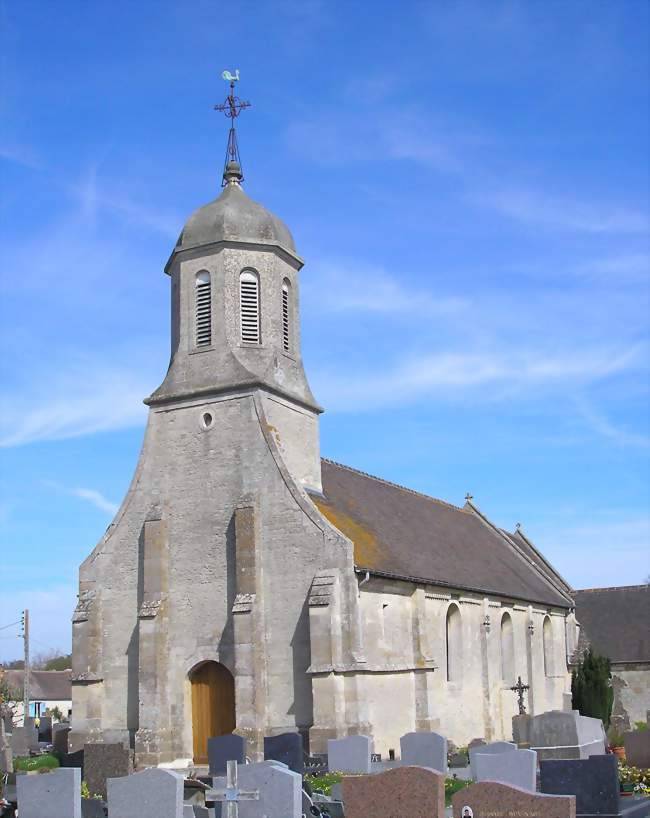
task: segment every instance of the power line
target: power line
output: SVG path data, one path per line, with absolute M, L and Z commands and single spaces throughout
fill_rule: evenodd
M 13 623 L 3 626 L 0 627 L 0 630 L 2 630 L 18 625 L 22 624 L 22 620 L 20 620 Z

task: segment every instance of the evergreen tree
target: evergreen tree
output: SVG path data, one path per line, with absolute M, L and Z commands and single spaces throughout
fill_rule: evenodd
M 571 688 L 573 709 L 578 710 L 582 715 L 599 718 L 603 721 L 605 728 L 609 726 L 613 702 L 613 690 L 611 684 L 611 668 L 609 659 L 596 653 L 590 647 L 584 655 L 577 668 L 572 673 L 572 679 Z

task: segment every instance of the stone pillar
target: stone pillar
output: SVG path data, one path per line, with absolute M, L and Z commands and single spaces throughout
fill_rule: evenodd
M 494 727 L 492 719 L 491 690 L 491 683 L 489 671 L 489 660 L 488 641 L 491 631 L 490 603 L 487 597 L 482 600 L 481 611 L 480 638 L 481 672 L 482 690 L 482 700 L 484 731 L 485 738 L 489 742 L 493 740 L 494 736 Z
M 528 715 L 535 716 L 535 685 L 534 683 L 538 676 L 535 672 L 534 650 L 535 628 L 534 613 L 531 604 L 527 608 L 526 629 L 527 672 L 528 676 L 526 682 L 529 686 L 528 695 Z M 544 669 L 542 665 L 540 669 L 539 678 L 544 678 Z
M 263 740 L 266 730 L 266 698 L 267 672 L 264 639 L 264 620 L 261 590 L 262 586 L 261 564 L 258 545 L 260 541 L 256 509 L 251 502 L 235 509 L 235 572 L 236 594 L 233 606 L 236 706 L 236 732 L 246 738 L 248 750 L 254 760 L 263 760 Z
M 81 580 L 77 605 L 72 618 L 73 642 L 72 667 L 72 722 L 69 743 L 70 753 L 82 749 L 85 743 L 101 739 L 103 688 L 101 611 L 101 598 L 92 581 Z
M 440 719 L 434 717 L 434 680 L 433 676 L 436 666 L 433 656 L 433 648 L 426 615 L 426 596 L 424 588 L 416 588 L 412 596 L 412 620 L 413 654 L 415 671 L 413 675 L 415 708 L 415 731 L 432 731 L 440 728 Z
M 135 741 L 137 766 L 147 766 L 173 760 L 171 719 L 167 686 L 168 636 L 169 619 L 168 600 L 169 576 L 169 546 L 166 521 L 154 518 L 145 520 L 139 543 L 138 632 L 138 726 Z

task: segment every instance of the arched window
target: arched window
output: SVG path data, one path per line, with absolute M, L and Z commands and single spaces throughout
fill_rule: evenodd
M 290 297 L 290 289 L 291 285 L 288 279 L 284 279 L 282 286 L 282 332 L 283 348 L 285 352 L 289 352 L 291 347 L 290 326 L 290 312 L 291 308 Z
M 543 627 L 543 644 L 544 666 L 545 676 L 552 676 L 554 671 L 553 666 L 553 629 L 550 616 L 547 615 L 544 620 Z
M 260 345 L 260 309 L 259 278 L 256 272 L 249 270 L 244 270 L 240 276 L 240 305 L 241 339 L 243 343 Z
M 514 652 L 514 638 L 512 617 L 507 613 L 504 613 L 501 622 L 501 638 L 500 642 L 501 646 L 501 664 L 502 678 L 504 682 L 514 682 L 515 671 Z
M 212 340 L 211 311 L 211 282 L 210 273 L 206 271 L 201 271 L 196 275 L 195 284 L 196 291 L 195 296 L 196 343 L 197 346 L 203 346 L 210 345 Z
M 446 643 L 447 677 L 447 681 L 460 681 L 462 674 L 462 623 L 460 611 L 457 605 L 453 604 L 448 607 L 446 622 Z

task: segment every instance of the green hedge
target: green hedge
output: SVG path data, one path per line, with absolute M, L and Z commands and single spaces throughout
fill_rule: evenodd
M 43 769 L 54 769 L 60 767 L 60 761 L 53 755 L 46 754 L 32 757 L 16 757 L 13 762 L 15 771 L 33 771 Z

